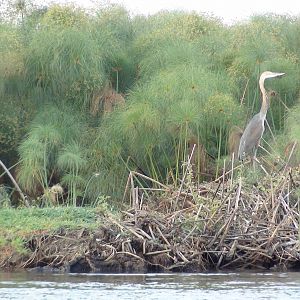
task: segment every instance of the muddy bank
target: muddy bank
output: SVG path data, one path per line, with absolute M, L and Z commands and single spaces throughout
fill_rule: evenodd
M 127 193 L 132 207 L 117 218 L 108 214 L 100 216 L 102 225 L 93 230 L 82 229 L 70 230 L 63 228 L 53 233 L 44 232 L 32 235 L 25 242 L 26 254 L 21 255 L 2 249 L 1 256 L 1 268 L 6 269 L 24 268 L 28 269 L 75 272 L 101 272 L 110 273 L 133 272 L 197 272 L 220 269 L 248 269 L 277 270 L 298 269 L 300 265 L 299 224 L 299 209 L 300 205 L 298 193 L 300 185 L 300 171 L 285 168 L 280 174 L 266 176 L 258 182 L 252 183 L 246 182 L 240 175 L 235 179 L 229 174 L 213 182 L 197 185 L 191 182 L 183 182 L 177 189 L 155 182 L 160 188 L 147 191 L 134 185 L 134 177 L 139 175 L 131 173 L 129 182 L 133 185 L 127 187 Z
M 183 260 L 183 253 L 187 250 L 177 242 L 172 245 L 165 239 L 168 238 L 171 243 L 170 234 L 174 235 L 176 232 L 171 232 L 163 238 L 163 235 L 155 237 L 161 230 L 154 227 L 157 222 L 160 226 L 158 218 L 152 219 L 143 215 L 143 217 L 138 217 L 139 223 L 138 227 L 116 221 L 109 217 L 106 220 L 106 224 L 100 228 L 92 231 L 87 229 L 73 230 L 66 230 L 62 229 L 54 233 L 50 234 L 45 233 L 36 235 L 27 241 L 25 246 L 28 250 L 28 254 L 22 254 L 12 253 L 3 259 L 1 263 L 1 267 L 6 270 L 11 270 L 23 268 L 39 272 L 90 272 L 113 273 L 138 273 L 153 272 L 176 271 L 186 271 L 190 272 L 204 270 L 198 253 L 194 253 L 194 257 L 190 262 Z M 153 226 L 154 228 L 148 233 L 144 226 Z

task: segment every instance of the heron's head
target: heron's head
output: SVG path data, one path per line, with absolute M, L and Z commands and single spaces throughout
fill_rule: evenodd
M 281 73 L 268 71 L 266 71 L 262 73 L 260 77 L 260 81 L 264 81 L 266 79 L 278 77 L 283 77 L 281 76 L 285 75 L 285 73 Z

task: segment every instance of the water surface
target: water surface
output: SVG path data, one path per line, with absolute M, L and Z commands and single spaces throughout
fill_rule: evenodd
M 71 299 L 110 299 L 108 300 L 135 299 L 143 300 L 154 299 L 211 299 L 215 300 L 220 299 L 224 300 L 261 299 L 300 299 L 300 273 L 295 272 L 281 273 L 259 273 L 247 272 L 237 273 L 233 272 L 229 273 L 172 274 L 114 274 L 50 274 L 23 272 L 21 273 L 0 273 L 0 299 L 19 299 L 23 300 L 46 299 Z

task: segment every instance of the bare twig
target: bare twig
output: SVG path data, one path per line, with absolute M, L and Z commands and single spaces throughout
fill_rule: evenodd
M 30 207 L 29 203 L 23 192 L 21 190 L 19 186 L 10 172 L 6 167 L 2 161 L 0 159 L 0 164 L 11 180 L 19 194 L 20 194 L 21 197 L 24 202 L 24 204 L 28 207 Z

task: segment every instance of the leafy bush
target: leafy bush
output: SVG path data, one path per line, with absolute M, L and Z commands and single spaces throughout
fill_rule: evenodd
M 266 82 L 266 87 L 275 91 L 267 118 L 271 128 L 275 133 L 288 132 L 292 139 L 297 137 L 297 127 L 291 120 L 297 116 L 297 105 L 293 108 L 299 95 L 299 18 L 269 15 L 255 16 L 249 21 L 225 27 L 218 19 L 202 14 L 179 12 L 162 12 L 149 17 L 141 16 L 132 17 L 123 7 L 113 5 L 98 9 L 93 15 L 75 7 L 54 5 L 44 9 L 37 9 L 26 15 L 24 9 L 22 22 L 11 24 L 0 24 L 0 53 L 4 58 L 0 63 L 0 99 L 3 109 L 0 113 L 0 154 L 9 157 L 16 157 L 16 148 L 19 155 L 18 178 L 23 188 L 34 195 L 43 195 L 53 184 L 60 183 L 63 187 L 69 204 L 77 205 L 81 201 L 87 204 L 102 200 L 119 202 L 126 182 L 129 170 L 133 169 L 162 181 L 178 178 L 181 162 L 186 160 L 193 144 L 197 144 L 197 179 L 202 180 L 201 173 L 217 173 L 211 166 L 227 153 L 227 139 L 232 126 L 244 127 L 247 121 L 260 109 L 261 101 L 258 80 L 264 70 L 286 72 L 285 78 Z M 113 105 L 117 97 L 122 100 L 122 105 Z M 111 109 L 106 112 L 103 108 L 109 102 Z
M 18 179 L 23 188 L 27 191 L 35 194 L 38 190 L 42 195 L 50 184 L 55 184 L 61 179 L 62 183 L 68 188 L 73 187 L 70 191 L 69 200 L 75 201 L 74 194 L 80 194 L 80 190 L 82 189 L 82 185 L 75 184 L 75 181 L 82 180 L 79 173 L 85 165 L 84 156 L 85 156 L 83 135 L 86 131 L 86 124 L 80 114 L 68 106 L 60 107 L 49 105 L 39 112 L 38 112 L 30 127 L 27 137 L 22 143 L 19 148 L 20 157 L 21 161 L 19 166 Z M 72 176 L 73 182 L 67 180 Z M 81 144 L 73 142 L 81 140 Z

